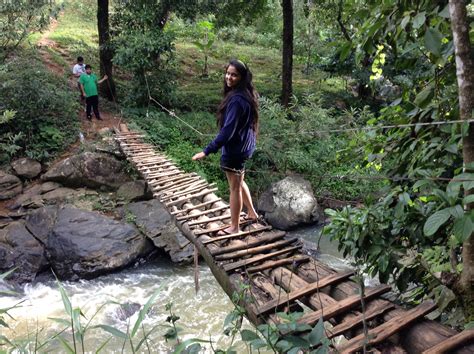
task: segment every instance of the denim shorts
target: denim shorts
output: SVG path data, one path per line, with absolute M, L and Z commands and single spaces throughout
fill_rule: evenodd
M 220 165 L 221 169 L 225 172 L 230 172 L 239 175 L 241 175 L 245 173 L 245 163 L 248 158 L 249 157 L 235 157 L 221 156 Z

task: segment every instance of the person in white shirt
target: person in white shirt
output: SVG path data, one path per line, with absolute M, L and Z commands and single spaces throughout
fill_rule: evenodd
M 75 78 L 77 78 L 78 82 L 77 81 L 78 88 L 80 92 L 80 96 L 81 102 L 85 99 L 82 93 L 82 92 L 79 81 L 80 77 L 84 72 L 85 74 L 85 67 L 84 60 L 82 56 L 80 56 L 77 58 L 77 62 L 74 66 L 72 71 Z

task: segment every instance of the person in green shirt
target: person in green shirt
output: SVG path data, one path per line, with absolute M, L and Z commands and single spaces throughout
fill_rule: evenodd
M 102 119 L 99 112 L 98 105 L 99 100 L 98 97 L 98 90 L 97 85 L 109 78 L 106 74 L 99 82 L 96 75 L 92 73 L 92 68 L 89 64 L 85 66 L 85 73 L 81 74 L 79 81 L 80 86 L 82 94 L 86 97 L 86 115 L 88 120 L 92 120 L 91 110 L 93 109 L 95 117 L 99 120 L 103 120 Z

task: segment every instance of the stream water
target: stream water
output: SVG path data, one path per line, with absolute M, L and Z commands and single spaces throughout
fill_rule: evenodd
M 149 313 L 144 322 L 145 329 L 149 329 L 157 324 L 166 325 L 166 319 L 169 314 L 165 309 L 167 303 L 173 303 L 172 312 L 181 318 L 175 323 L 182 328 L 179 334 L 181 340 L 192 338 L 212 339 L 214 348 L 227 348 L 231 342 L 230 338 L 223 333 L 224 320 L 233 308 L 231 301 L 220 287 L 207 266 L 202 262 L 199 269 L 200 291 L 196 295 L 194 287 L 194 268 L 190 266 L 180 266 L 163 259 L 142 266 L 88 280 L 62 283 L 69 297 L 73 307 L 80 307 L 85 316 L 81 322 L 86 323 L 102 304 L 111 301 L 144 305 L 157 289 L 162 286 L 155 305 Z M 0 333 L 8 338 L 23 339 L 38 337 L 40 343 L 50 336 L 60 331 L 65 325 L 54 321 L 50 318 L 67 318 L 57 283 L 52 279 L 36 283 L 25 285 L 19 295 L 15 297 L 8 296 L 0 297 L 0 309 L 12 306 L 20 302 L 19 306 L 9 311 L 13 319 L 7 318 L 10 329 L 6 330 L 0 326 Z M 92 320 L 92 325 L 103 324 L 112 326 L 126 332 L 128 325 L 132 327 L 138 316 L 137 312 L 127 320 L 117 304 L 108 304 Z M 319 243 L 321 253 L 318 258 L 336 268 L 348 267 L 346 263 L 341 259 L 336 246 L 323 238 Z M 111 336 L 101 329 L 94 329 L 87 333 L 85 339 L 85 352 L 93 352 Z M 159 326 L 151 337 L 152 352 L 168 352 L 172 350 L 174 342 L 167 343 L 162 336 L 167 329 Z M 310 243 L 318 243 L 320 228 L 310 227 L 289 233 L 293 236 L 297 236 Z M 122 351 L 123 341 L 112 338 L 106 347 L 105 352 Z M 247 352 L 245 345 L 238 335 L 235 342 L 238 352 Z M 44 346 L 54 351 L 61 351 L 63 347 L 57 346 Z M 136 343 L 143 337 L 139 331 Z M 72 339 L 65 336 L 66 340 L 72 344 Z M 251 328 L 250 323 L 243 323 L 246 327 Z M 125 351 L 130 353 L 130 347 L 126 346 Z

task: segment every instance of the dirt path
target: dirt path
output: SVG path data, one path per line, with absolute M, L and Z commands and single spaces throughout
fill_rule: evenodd
M 58 25 L 58 20 L 53 20 L 48 30 L 44 32 L 38 42 L 39 53 L 45 66 L 52 72 L 58 75 L 63 76 L 69 75 L 69 85 L 73 91 L 77 90 L 76 80 L 68 70 L 72 70 L 63 66 L 55 61 L 50 51 L 52 50 L 60 55 L 69 63 L 71 63 L 71 68 L 74 65 L 76 58 L 71 57 L 67 51 L 60 47 L 58 43 L 49 38 Z M 92 140 L 101 129 L 118 127 L 121 121 L 119 114 L 115 114 L 105 109 L 103 103 L 100 107 L 100 112 L 102 120 L 98 120 L 94 118 L 90 121 L 86 119 L 85 110 L 83 107 L 78 113 L 78 117 L 81 124 L 81 130 L 86 140 Z M 105 98 L 100 100 L 104 102 Z

